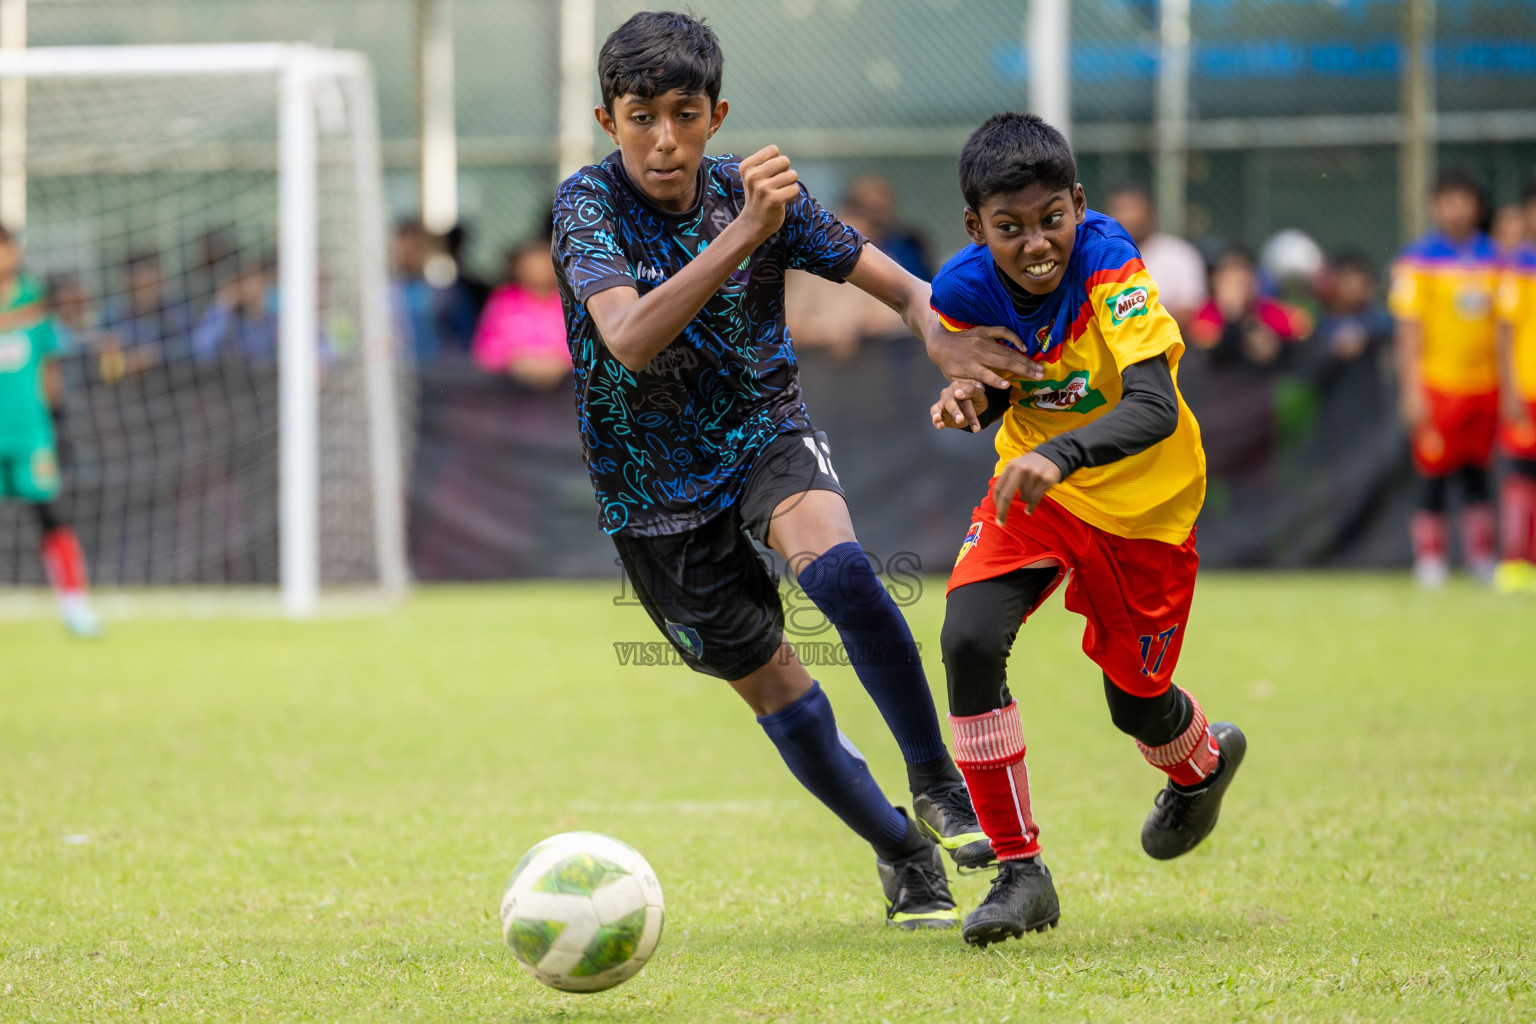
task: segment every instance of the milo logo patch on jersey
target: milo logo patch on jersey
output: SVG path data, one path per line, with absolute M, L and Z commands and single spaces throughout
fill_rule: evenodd
M 31 356 L 31 344 L 27 333 L 17 333 L 0 335 L 0 373 L 19 371 L 27 365 Z
M 1454 301 L 1454 305 L 1459 318 L 1465 321 L 1480 321 L 1488 319 L 1492 311 L 1491 298 L 1488 289 L 1474 284 L 1466 284 L 1457 290 Z
M 1044 381 L 1026 385 L 1022 403 L 1026 406 L 1044 411 L 1069 412 L 1084 414 L 1105 405 L 1107 401 L 1100 390 L 1090 387 L 1090 374 L 1085 371 L 1076 371 L 1061 381 Z
M 1117 325 L 1130 317 L 1143 315 L 1147 313 L 1150 298 L 1148 290 L 1140 285 L 1123 290 L 1106 300 L 1111 312 L 1112 323 Z

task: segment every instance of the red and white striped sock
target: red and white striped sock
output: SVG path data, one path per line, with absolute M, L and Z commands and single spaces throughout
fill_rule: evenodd
M 963 773 L 980 824 L 1000 860 L 1020 860 L 1040 854 L 1039 829 L 1032 817 L 1028 775 L 1025 763 L 1025 747 L 1016 701 L 1003 708 L 977 716 L 949 716 L 954 738 L 955 762 Z
M 1415 560 L 1431 559 L 1443 561 L 1446 555 L 1447 543 L 1446 516 L 1442 513 L 1421 510 L 1414 513 L 1410 520 L 1410 533 Z
M 1495 517 L 1492 509 L 1486 502 L 1465 506 L 1461 513 L 1461 530 L 1464 550 L 1468 568 L 1476 574 L 1484 575 L 1491 572 L 1496 560 L 1496 536 Z
M 1507 561 L 1536 561 L 1536 479 L 1517 472 L 1511 472 L 1504 477 L 1500 487 L 1501 557 Z
M 1135 744 L 1149 763 L 1165 772 L 1176 785 L 1196 788 L 1216 770 L 1219 760 L 1219 751 L 1200 704 L 1187 691 L 1183 691 L 1190 702 L 1193 712 L 1190 724 L 1180 735 L 1168 743 L 1155 747 L 1150 747 L 1138 740 Z

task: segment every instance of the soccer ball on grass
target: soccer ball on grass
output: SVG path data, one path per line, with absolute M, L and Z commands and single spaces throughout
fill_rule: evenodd
M 617 986 L 635 975 L 653 954 L 662 931 L 664 908 L 660 883 L 647 861 L 630 846 L 609 836 L 591 832 L 567 832 L 545 839 L 527 852 L 516 865 L 502 899 L 501 912 L 504 939 L 521 966 L 543 984 L 568 992 L 594 992 Z

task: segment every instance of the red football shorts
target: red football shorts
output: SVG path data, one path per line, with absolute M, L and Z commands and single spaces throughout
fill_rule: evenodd
M 1526 400 L 1523 404 L 1525 411 L 1525 423 L 1515 424 L 1506 422 L 1502 425 L 1501 434 L 1502 445 L 1507 454 L 1516 458 L 1531 460 L 1536 460 L 1536 401 Z
M 1179 657 L 1190 610 L 1198 564 L 1194 531 L 1179 545 L 1154 540 L 1122 538 L 1087 524 L 1047 497 L 1030 516 L 1019 499 L 1011 505 L 1006 525 L 998 526 L 990 491 L 976 509 L 949 581 L 948 591 L 977 581 L 994 578 L 1040 561 L 1054 561 L 1059 567 L 1057 580 L 1042 593 L 1037 607 L 1066 579 L 1065 606 L 1087 619 L 1082 648 L 1117 687 L 1135 696 L 1156 697 L 1167 690 Z
M 1489 463 L 1499 422 L 1499 404 L 1497 391 L 1474 395 L 1457 395 L 1426 388 L 1428 417 L 1412 434 L 1412 447 L 1415 467 L 1424 476 L 1442 476 L 1467 466 L 1483 467 Z

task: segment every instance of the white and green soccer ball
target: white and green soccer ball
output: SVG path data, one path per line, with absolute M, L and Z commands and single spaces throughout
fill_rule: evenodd
M 660 884 L 654 870 L 636 850 L 612 837 L 592 832 L 567 832 L 545 839 L 527 852 L 516 865 L 502 899 L 501 916 L 504 940 L 521 966 L 546 986 L 570 992 L 594 992 L 617 986 L 635 975 L 653 954 L 661 934 L 665 909 Z

